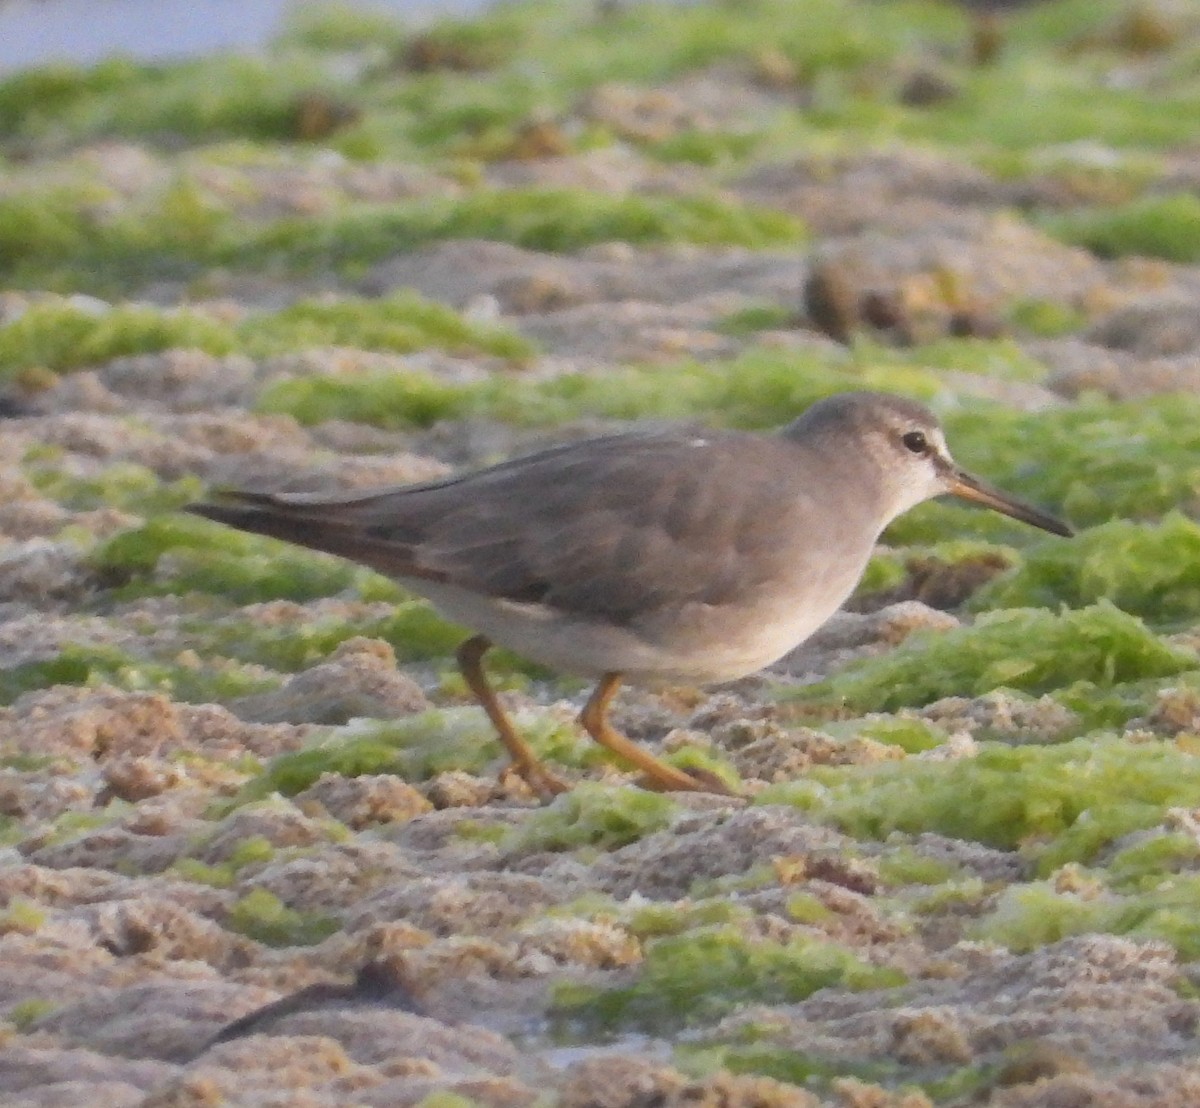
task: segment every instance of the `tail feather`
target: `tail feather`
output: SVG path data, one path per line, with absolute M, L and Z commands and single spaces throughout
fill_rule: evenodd
M 388 575 L 439 579 L 441 575 L 416 566 L 412 546 L 373 533 L 356 514 L 346 511 L 343 502 L 299 494 L 295 496 L 236 490 L 223 490 L 214 494 L 213 499 L 188 505 L 185 511 L 242 531 L 263 535 L 352 560 Z

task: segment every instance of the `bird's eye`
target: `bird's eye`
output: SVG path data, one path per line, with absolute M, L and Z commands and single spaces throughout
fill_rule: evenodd
M 925 434 L 917 429 L 906 433 L 902 437 L 902 442 L 906 449 L 915 454 L 925 454 L 928 450 L 928 442 Z

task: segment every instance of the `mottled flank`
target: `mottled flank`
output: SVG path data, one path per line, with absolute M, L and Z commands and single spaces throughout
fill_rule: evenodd
M 0 79 L 0 1104 L 13 1105 L 503 1108 L 959 1108 L 1192 1107 L 1200 1102 L 1200 290 L 1199 15 L 1176 0 L 1066 0 L 1021 4 L 826 0 L 669 4 L 522 0 L 469 19 L 406 25 L 374 11 L 306 4 L 260 56 L 48 66 Z M 584 688 L 499 651 L 488 663 L 505 705 L 539 757 L 575 787 L 547 804 L 502 767 L 501 747 L 453 664 L 463 633 L 377 572 L 180 513 L 220 487 L 330 495 L 429 479 L 647 419 L 759 429 L 789 422 L 812 401 L 850 388 L 898 392 L 933 406 L 962 465 L 1071 521 L 1069 542 L 946 501 L 921 506 L 889 526 L 849 607 L 770 672 L 719 688 L 628 689 L 612 722 L 674 766 L 738 786 L 741 797 L 656 793 L 577 731 Z

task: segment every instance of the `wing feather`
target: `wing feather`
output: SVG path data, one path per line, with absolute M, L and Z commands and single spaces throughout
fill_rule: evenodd
M 192 510 L 246 530 L 257 531 L 356 560 L 393 576 L 442 582 L 498 598 L 546 604 L 576 614 L 626 622 L 668 604 L 728 602 L 772 573 L 776 559 L 786 555 L 776 483 L 770 478 L 780 459 L 781 440 L 741 434 L 677 431 L 609 436 L 553 449 L 449 480 L 333 500 L 308 496 L 238 493 Z

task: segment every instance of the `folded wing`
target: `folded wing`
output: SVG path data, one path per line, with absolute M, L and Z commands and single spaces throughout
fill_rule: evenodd
M 340 555 L 419 586 L 421 580 L 450 584 L 485 595 L 623 622 L 665 605 L 726 603 L 773 571 L 776 558 L 786 556 L 786 515 L 774 501 L 780 441 L 745 435 L 676 431 L 617 435 L 556 448 L 458 478 L 344 498 L 231 492 L 189 510 L 232 526 Z

